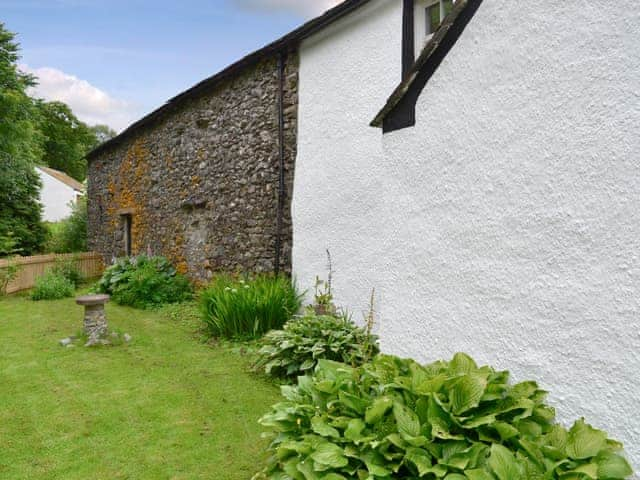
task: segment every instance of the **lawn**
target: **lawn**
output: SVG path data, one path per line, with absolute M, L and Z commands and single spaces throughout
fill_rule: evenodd
M 133 336 L 129 345 L 88 349 L 60 347 L 58 340 L 80 331 L 83 311 L 72 299 L 48 302 L 34 302 L 19 296 L 0 299 L 0 478 L 4 480 L 21 479 L 92 479 L 187 479 L 246 480 L 260 468 L 264 443 L 257 420 L 279 396 L 275 386 L 248 372 L 248 359 L 229 347 L 211 347 L 198 339 L 195 320 L 165 311 L 138 311 L 109 304 L 107 310 L 110 327 Z

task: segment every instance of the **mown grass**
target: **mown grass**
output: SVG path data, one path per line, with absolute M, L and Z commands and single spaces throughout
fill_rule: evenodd
M 264 446 L 257 419 L 278 397 L 278 388 L 247 372 L 248 360 L 230 348 L 212 347 L 201 342 L 193 333 L 197 326 L 189 316 L 185 320 L 174 307 L 170 312 L 140 311 L 109 304 L 107 310 L 110 327 L 134 336 L 129 345 L 93 349 L 60 347 L 57 340 L 76 333 L 81 328 L 82 310 L 72 299 L 44 302 L 33 302 L 24 297 L 0 298 L 0 478 L 4 480 L 19 479 L 99 480 L 104 479 L 188 479 L 247 480 L 259 467 Z

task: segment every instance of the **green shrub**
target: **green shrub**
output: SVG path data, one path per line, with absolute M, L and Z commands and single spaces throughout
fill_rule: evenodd
M 282 330 L 273 330 L 267 333 L 263 340 L 255 366 L 264 370 L 266 374 L 276 377 L 294 379 L 313 370 L 320 359 L 334 360 L 354 366 L 360 365 L 368 361 L 379 351 L 376 336 L 372 335 L 368 329 L 357 327 L 347 316 L 317 315 L 312 309 L 308 309 L 303 316 L 294 318 L 287 322 Z
M 151 308 L 166 304 L 176 303 L 191 299 L 193 295 L 193 289 L 187 278 L 179 274 L 166 258 L 142 256 L 120 259 L 105 271 L 96 288 L 98 292 L 109 294 L 116 303 L 142 309 Z
M 55 223 L 51 223 L 47 224 L 49 233 L 45 247 L 46 251 L 53 253 L 70 253 L 83 252 L 87 251 L 87 202 L 85 197 L 80 197 L 77 201 L 73 203 L 72 210 L 70 217 Z
M 68 279 L 62 275 L 51 270 L 38 278 L 31 293 L 31 299 L 35 301 L 46 300 L 53 300 L 65 298 L 73 296 L 75 289 L 74 284 Z
M 64 277 L 71 282 L 76 289 L 79 286 L 83 279 L 81 272 L 78 268 L 76 259 L 70 258 L 72 259 L 57 259 L 55 264 L 51 270 L 53 273 Z
M 281 328 L 300 309 L 302 296 L 297 291 L 295 286 L 288 278 L 259 275 L 251 279 L 240 279 L 227 275 L 220 275 L 213 280 L 206 290 L 201 293 L 201 308 L 204 320 L 211 335 L 216 337 L 235 338 L 257 338 L 270 330 Z
M 0 296 L 3 296 L 7 294 L 8 285 L 16 278 L 20 270 L 20 268 L 15 261 L 8 257 L 6 266 L 0 268 Z
M 273 433 L 267 468 L 254 479 L 408 479 L 483 480 L 552 480 L 624 479 L 633 474 L 626 459 L 616 453 L 622 446 L 579 419 L 569 431 L 554 422 L 555 410 L 544 403 L 546 392 L 540 390 L 534 381 L 508 385 L 509 372 L 498 372 L 488 367 L 478 368 L 472 359 L 458 353 L 451 361 L 422 366 L 414 361 L 379 355 L 370 363 L 357 368 L 325 360 L 320 361 L 313 376 L 300 377 L 298 386 L 281 387 L 287 401 L 276 405 L 259 421 Z
M 10 257 L 19 253 L 20 253 L 21 249 L 17 247 L 18 241 L 14 236 L 12 232 L 7 232 L 6 234 L 2 234 L 0 231 L 0 258 Z

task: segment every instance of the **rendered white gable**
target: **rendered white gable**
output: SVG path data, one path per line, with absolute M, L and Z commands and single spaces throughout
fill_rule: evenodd
M 480 362 L 511 371 L 516 380 L 535 379 L 547 390 L 562 422 L 582 417 L 624 443 L 635 469 L 640 469 L 640 144 L 640 13 L 636 0 L 590 3 L 577 0 L 550 3 L 486 0 L 423 91 L 417 106 L 417 126 L 385 135 L 368 125 L 400 80 L 402 2 L 375 0 L 302 44 L 300 75 L 299 142 L 293 202 L 294 243 L 293 266 L 298 285 L 313 286 L 315 276 L 326 272 L 326 248 L 332 253 L 336 302 L 350 308 L 356 320 L 365 309 L 372 288 L 376 288 L 378 327 L 384 351 L 427 361 L 450 357 L 457 351 L 466 351 Z
M 40 194 L 40 202 L 43 206 L 43 220 L 49 222 L 56 222 L 64 219 L 70 216 L 72 212 L 71 204 L 83 193 L 54 177 L 40 168 L 36 167 L 42 183 L 42 188 Z

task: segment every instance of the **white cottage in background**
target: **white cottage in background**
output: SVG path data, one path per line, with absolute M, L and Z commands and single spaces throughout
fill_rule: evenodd
M 80 196 L 84 195 L 84 185 L 63 172 L 46 167 L 36 167 L 42 183 L 42 188 L 40 194 L 40 202 L 43 206 L 43 220 L 49 222 L 56 222 L 64 219 L 70 216 L 72 212 L 72 203 L 76 201 Z
M 502 0 L 435 1 L 415 0 L 350 1 L 355 10 L 301 42 L 298 144 L 293 201 L 293 269 L 299 285 L 312 285 L 316 275 L 326 270 L 325 249 L 332 251 L 336 301 L 357 311 L 365 309 L 372 288 L 376 288 L 378 319 L 383 351 L 428 361 L 465 351 L 484 363 L 511 370 L 517 379 L 539 379 L 564 421 L 582 416 L 624 442 L 635 468 L 640 468 L 640 250 L 640 9 L 636 0 L 537 2 Z

